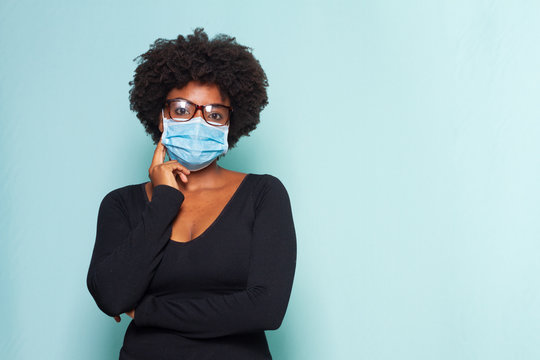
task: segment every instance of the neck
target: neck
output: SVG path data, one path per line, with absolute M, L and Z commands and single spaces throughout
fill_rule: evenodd
M 223 169 L 217 165 L 217 160 L 214 160 L 211 164 L 206 167 L 202 169 L 197 171 L 192 171 L 187 177 L 189 182 L 185 183 L 177 176 L 177 182 L 179 187 L 181 191 L 186 192 L 191 192 L 206 188 L 212 188 L 217 186 L 220 184 L 220 180 Z

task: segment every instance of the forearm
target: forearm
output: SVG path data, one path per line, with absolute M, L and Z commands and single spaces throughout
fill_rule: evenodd
M 135 309 L 134 322 L 139 326 L 150 326 L 166 328 L 177 331 L 186 337 L 195 338 L 210 338 L 239 333 L 273 330 L 279 328 L 285 315 L 290 295 L 294 268 L 293 273 L 282 279 L 287 283 L 281 288 L 270 288 L 262 286 L 253 287 L 246 290 L 224 295 L 219 295 L 196 299 L 179 298 L 178 296 L 158 296 L 146 295 Z

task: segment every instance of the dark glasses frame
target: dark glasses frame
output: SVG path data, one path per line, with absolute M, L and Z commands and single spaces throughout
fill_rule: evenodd
M 233 110 L 232 106 L 229 106 L 217 103 L 201 105 L 196 104 L 184 98 L 175 98 L 171 99 L 166 99 L 165 103 L 168 108 L 168 113 L 169 117 L 175 121 L 184 122 L 191 120 L 195 115 L 200 108 L 202 116 L 205 121 L 210 125 L 215 126 L 225 126 L 229 124 Z M 170 113 L 170 103 L 178 101 L 184 101 L 189 104 L 194 105 L 195 109 L 193 113 L 189 119 L 177 120 Z M 205 106 L 217 106 L 229 109 L 228 118 L 225 124 L 218 124 L 209 122 L 206 118 L 205 113 Z

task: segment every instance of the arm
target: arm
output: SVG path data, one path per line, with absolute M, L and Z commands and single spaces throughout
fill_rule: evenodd
M 287 308 L 292 287 L 296 263 L 296 238 L 289 198 L 285 188 L 277 178 L 272 177 L 257 207 L 252 236 L 251 261 L 246 290 L 229 294 L 211 296 L 205 298 L 191 299 L 179 298 L 175 295 L 159 296 L 146 295 L 136 307 L 134 321 L 136 325 L 162 327 L 178 331 L 184 336 L 194 338 L 207 338 L 223 336 L 236 333 L 242 333 L 276 329 L 280 327 Z
M 96 239 L 87 277 L 87 287 L 101 310 L 109 316 L 115 316 L 134 308 L 145 292 L 163 255 L 162 251 L 169 239 L 170 231 L 170 226 L 177 214 L 183 201 L 184 197 L 180 191 L 167 185 L 159 185 L 154 187 L 152 201 L 146 204 L 139 223 L 132 230 L 122 200 L 114 191 L 106 195 L 101 203 L 98 214 Z

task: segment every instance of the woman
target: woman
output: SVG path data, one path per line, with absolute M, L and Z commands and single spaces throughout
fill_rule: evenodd
M 259 122 L 259 113 L 267 103 L 267 80 L 264 72 L 247 47 L 237 44 L 234 38 L 222 34 L 211 40 L 199 27 L 192 35 L 171 40 L 158 39 L 140 59 L 130 91 L 131 106 L 157 145 L 149 167 L 149 182 L 122 187 L 109 192 L 102 200 L 98 215 L 96 239 L 87 277 L 88 289 L 102 311 L 120 322 L 120 314 L 125 313 L 131 317 L 120 353 L 120 359 L 272 359 L 264 331 L 279 329 L 286 311 L 292 287 L 296 263 L 296 238 L 288 194 L 280 180 L 269 174 L 249 174 L 228 170 L 217 165 L 217 159 L 233 147 L 241 136 L 249 134 Z

